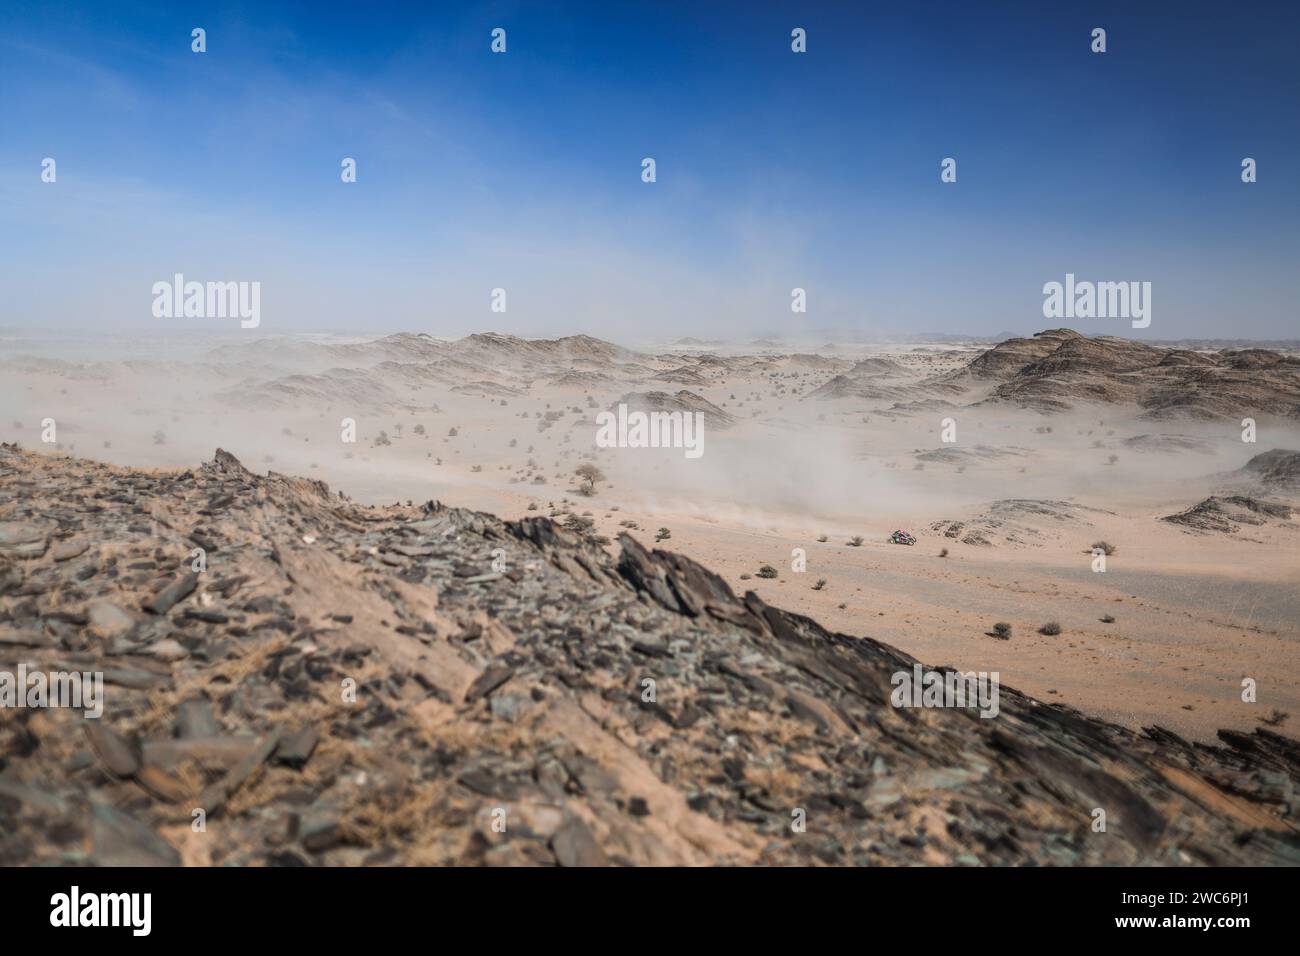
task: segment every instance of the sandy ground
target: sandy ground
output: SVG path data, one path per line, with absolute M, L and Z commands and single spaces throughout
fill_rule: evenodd
M 1122 514 L 1073 531 L 1039 550 L 994 550 L 924 534 L 913 548 L 887 544 L 886 515 L 863 516 L 823 544 L 816 540 L 826 525 L 800 528 L 793 516 L 771 516 L 772 528 L 739 528 L 718 520 L 664 509 L 604 511 L 600 506 L 611 494 L 591 500 L 574 499 L 579 510 L 591 510 L 598 532 L 611 537 L 622 531 L 619 521 L 634 520 L 645 530 L 632 532 L 648 544 L 659 527 L 669 526 L 672 538 L 657 546 L 682 551 L 724 575 L 738 593 L 752 588 L 765 600 L 815 618 L 836 631 L 883 640 L 931 664 L 948 664 L 963 670 L 999 671 L 1002 681 L 1043 699 L 1056 700 L 1131 727 L 1159 725 L 1194 739 L 1210 739 L 1219 727 L 1247 729 L 1274 709 L 1300 714 L 1300 675 L 1296 663 L 1300 607 L 1297 538 L 1290 530 L 1269 533 L 1262 543 L 1225 540 L 1193 542 L 1197 553 L 1189 560 L 1187 534 L 1151 521 L 1141 537 L 1132 533 L 1133 519 Z M 528 513 L 507 495 L 477 494 L 466 498 L 471 506 L 513 516 Z M 1103 573 L 1092 572 L 1088 546 L 1097 538 L 1121 543 Z M 1260 698 L 1252 705 L 1241 701 L 1241 678 L 1255 678 Z M 1005 642 L 989 635 L 995 621 L 1012 624 L 1012 638 Z M 778 578 L 767 580 L 753 576 L 764 563 L 778 569 Z M 796 547 L 806 552 L 806 571 L 791 570 Z M 1062 625 L 1058 637 L 1037 633 L 1050 620 Z M 845 543 L 852 532 L 868 537 L 858 548 Z
M 1193 534 L 1158 519 L 1201 501 L 1254 454 L 1273 447 L 1300 448 L 1298 429 L 1269 424 L 1256 444 L 1243 444 L 1236 424 L 1151 423 L 1111 406 L 1051 416 L 986 405 L 908 415 L 884 414 L 891 401 L 806 397 L 833 374 L 790 365 L 726 372 L 693 390 L 738 418 L 736 428 L 707 433 L 704 457 L 688 461 L 680 450 L 595 449 L 592 416 L 632 388 L 682 388 L 680 384 L 615 382 L 587 389 L 534 382 L 521 394 L 469 395 L 436 385 L 411 393 L 407 407 L 370 407 L 347 398 L 258 408 L 230 401 L 231 389 L 252 389 L 276 373 L 258 365 L 157 359 L 141 364 L 76 356 L 68 364 L 19 362 L 1 352 L 0 437 L 32 447 L 141 467 L 191 467 L 224 446 L 249 467 L 320 478 L 362 503 L 435 499 L 509 516 L 588 514 L 597 533 L 614 539 L 625 527 L 649 545 L 663 527 L 672 535 L 658 546 L 681 551 L 724 575 L 733 585 L 848 634 L 872 636 L 931 663 L 999 673 L 1004 684 L 1133 727 L 1157 724 L 1192 738 L 1210 740 L 1218 727 L 1250 729 L 1276 713 L 1291 715 L 1277 726 L 1290 734 L 1300 714 L 1300 521 L 1274 521 L 1230 534 Z M 961 366 L 974 351 L 900 347 L 850 355 L 884 354 L 908 370 L 904 384 Z M 1194 450 L 1142 452 L 1124 439 L 1173 434 L 1192 437 Z M 937 522 L 975 520 L 989 544 L 970 544 L 932 527 Z M 579 494 L 573 468 L 591 460 L 608 476 L 589 497 Z M 1047 514 L 1011 507 L 980 523 L 994 503 L 1008 498 L 1052 502 Z M 1090 546 L 1101 539 L 1116 546 L 1103 574 L 1093 571 Z M 919 538 L 914 548 L 886 542 L 895 527 Z M 39 441 L 46 417 L 57 421 L 57 447 Z M 342 417 L 357 421 L 357 442 L 340 441 Z M 1258 682 L 1258 702 L 1241 701 L 1243 677 Z M 941 441 L 944 417 L 956 419 L 957 442 Z M 1010 641 L 989 635 L 996 621 L 1012 625 Z M 958 452 L 952 460 L 917 459 L 918 453 Z M 794 548 L 806 554 L 806 571 L 792 570 Z M 1049 621 L 1060 622 L 1058 636 L 1037 633 Z M 549 428 L 538 424 L 546 410 L 557 414 Z M 756 576 L 766 563 L 778 577 Z

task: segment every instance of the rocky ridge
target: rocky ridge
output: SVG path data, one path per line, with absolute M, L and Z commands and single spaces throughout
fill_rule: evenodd
M 1046 412 L 1064 411 L 1081 403 L 1136 405 L 1146 419 L 1232 420 L 1254 415 L 1270 415 L 1290 419 L 1300 418 L 1300 358 L 1264 349 L 1243 349 L 1208 352 L 1154 346 L 1113 336 L 1086 337 L 1069 329 L 1056 329 L 1002 342 L 971 361 L 967 368 L 942 378 L 947 384 L 995 383 L 987 402 L 1008 402 Z
M 0 446 L 0 668 L 101 670 L 106 684 L 102 719 L 66 709 L 0 709 L 0 864 L 642 864 L 1300 864 L 1296 791 L 1300 746 L 1275 731 L 1221 732 L 1219 745 L 1193 744 L 1157 727 L 1138 734 L 1002 687 L 997 718 L 958 708 L 910 709 L 891 706 L 891 674 L 912 670 L 914 659 L 869 638 L 839 634 L 732 589 L 700 564 L 622 536 L 617 556 L 541 517 L 511 522 L 437 503 L 361 508 L 314 481 L 250 472 L 225 451 L 193 471 L 147 473 Z M 1096 808 L 1106 810 L 1106 832 L 1092 830 Z

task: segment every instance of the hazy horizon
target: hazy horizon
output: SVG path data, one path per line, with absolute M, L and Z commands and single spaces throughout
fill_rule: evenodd
M 604 334 L 544 328 L 519 332 L 486 324 L 480 327 L 466 326 L 440 332 L 404 327 L 269 328 L 241 329 L 237 326 L 222 328 L 216 323 L 185 324 L 184 320 L 175 320 L 166 328 L 141 324 L 108 329 L 89 325 L 58 327 L 0 325 L 0 337 L 25 337 L 44 344 L 56 340 L 81 341 L 87 349 L 96 349 L 95 338 L 120 338 L 125 332 L 153 335 L 152 344 L 164 349 L 169 341 L 206 340 L 246 344 L 250 339 L 318 338 L 336 342 L 368 342 L 397 335 L 425 335 L 449 343 L 475 335 L 506 335 L 528 340 L 555 340 L 585 335 L 633 350 L 658 348 L 680 344 L 759 347 L 768 340 L 787 346 L 843 346 L 914 343 L 918 345 L 972 342 L 991 345 L 1014 338 L 1030 338 L 1058 328 L 1080 331 L 1078 322 L 1052 325 L 1046 321 L 1036 328 L 1021 330 L 1007 328 L 996 332 L 959 332 L 921 329 L 903 332 L 873 332 L 839 328 L 785 330 L 757 327 L 747 331 L 718 334 L 700 332 L 651 334 L 644 332 Z M 1207 348 L 1230 347 L 1236 343 L 1251 343 L 1283 348 L 1300 348 L 1300 336 L 1262 337 L 1248 336 L 1187 336 L 1179 338 L 1144 337 L 1119 331 L 1082 333 L 1090 337 L 1105 336 L 1159 346 L 1202 345 Z

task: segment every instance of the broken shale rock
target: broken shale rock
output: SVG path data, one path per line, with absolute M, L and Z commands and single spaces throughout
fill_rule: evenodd
M 165 615 L 178 603 L 193 593 L 198 583 L 199 575 L 195 572 L 189 572 L 179 576 L 163 587 L 155 594 L 144 601 L 142 605 L 144 609 L 158 615 Z
M 732 588 L 698 562 L 624 534 L 613 551 L 538 516 L 514 522 L 446 505 L 362 507 L 306 479 L 254 474 L 225 450 L 195 470 L 143 472 L 0 446 L 0 657 L 50 669 L 103 670 L 107 686 L 102 722 L 0 717 L 0 865 L 871 865 L 1300 865 L 1300 744 L 1276 731 L 1224 732 L 1215 744 L 1189 742 L 1157 727 L 1138 733 L 1002 687 L 996 719 L 957 709 L 897 709 L 890 704 L 891 674 L 912 669 L 914 659 L 867 636 L 837 633 Z M 197 536 L 219 546 L 220 568 L 182 573 Z M 186 841 L 193 807 L 221 817 L 201 841 Z M 154 502 L 166 502 L 167 522 L 141 519 Z M 1095 807 L 1108 810 L 1107 833 L 1091 831 Z M 503 550 L 507 574 L 492 571 L 492 553 Z M 789 826 L 797 809 L 807 821 L 799 834 Z M 67 558 L 66 539 L 87 549 Z

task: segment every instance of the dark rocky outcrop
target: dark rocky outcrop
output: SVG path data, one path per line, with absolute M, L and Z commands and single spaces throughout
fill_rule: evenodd
M 1066 328 L 1004 341 L 976 358 L 962 371 L 946 377 L 947 382 L 971 384 L 996 382 L 988 401 L 1009 402 L 1047 412 L 1061 411 L 1086 403 L 1136 405 L 1148 419 L 1238 420 L 1246 416 L 1272 415 L 1292 419 L 1300 418 L 1300 358 L 1264 349 L 1194 352 L 1184 349 L 1160 347 L 1112 336 L 1086 337 Z
M 912 670 L 914 659 L 868 637 L 840 634 L 732 588 L 693 560 L 622 537 L 617 556 L 541 517 L 514 522 L 434 503 L 421 507 L 359 507 L 305 481 L 252 474 L 227 453 L 190 472 L 148 473 L 0 448 L 0 517 L 18 554 L 0 554 L 0 665 L 102 671 L 105 713 L 90 733 L 79 710 L 0 710 L 0 864 L 393 864 L 537 865 L 794 864 L 1292 864 L 1300 862 L 1296 792 L 1300 747 L 1275 732 L 1223 733 L 1217 745 L 1194 744 L 1158 727 L 1135 733 L 1003 687 L 994 719 L 964 708 L 906 709 L 891 705 L 891 674 Z M 196 537 L 212 545 L 194 588 L 142 615 L 140 603 L 188 572 Z M 89 547 L 66 561 L 27 546 L 38 537 L 50 546 L 76 539 Z M 92 626 L 92 608 L 116 607 L 125 626 L 101 633 Z M 192 829 L 193 810 L 206 810 L 206 832 Z M 1107 811 L 1106 832 L 1092 830 L 1095 809 Z
M 650 413 L 700 413 L 708 428 L 725 429 L 735 425 L 736 418 L 698 394 L 682 388 L 675 393 L 656 390 L 644 392 L 633 392 L 625 394 L 610 407 L 615 412 L 618 405 L 625 404 L 630 412 L 635 411 Z
M 1300 451 L 1281 449 L 1274 449 L 1252 457 L 1239 472 L 1241 476 L 1258 482 L 1265 486 L 1285 490 L 1300 490 Z
M 1161 520 L 1181 526 L 1188 530 L 1203 532 L 1235 533 L 1244 525 L 1255 526 L 1265 524 L 1271 520 L 1288 521 L 1295 510 L 1285 503 L 1258 499 L 1241 495 L 1223 496 L 1211 496 L 1181 512 L 1162 517 Z

